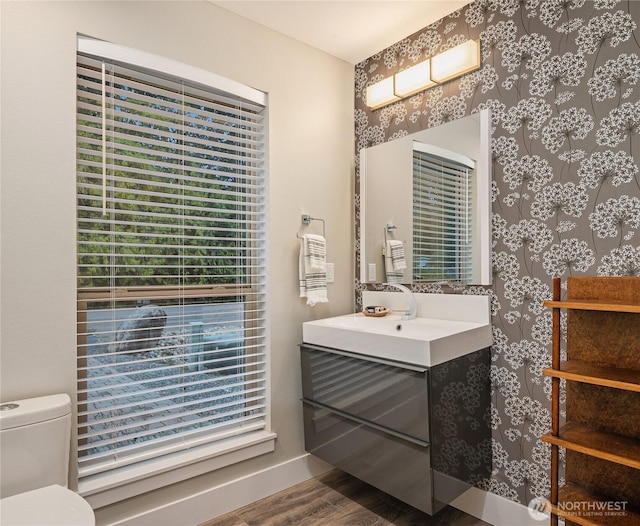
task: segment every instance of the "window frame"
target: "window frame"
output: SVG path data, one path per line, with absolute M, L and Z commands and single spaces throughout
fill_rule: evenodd
M 270 420 L 270 400 L 269 359 L 270 337 L 268 327 L 269 310 L 267 305 L 264 315 L 264 337 L 266 361 L 263 371 L 265 375 L 265 428 L 259 430 L 219 440 L 99 473 L 87 475 L 78 480 L 78 491 L 95 507 L 104 506 L 123 499 L 242 461 L 260 455 L 274 451 L 276 434 L 271 431 Z M 78 35 L 77 52 L 124 63 L 136 67 L 181 78 L 244 98 L 264 106 L 265 131 L 268 127 L 267 94 L 215 74 L 186 64 L 122 46 Z M 268 287 L 265 268 L 263 282 L 257 285 L 253 283 L 229 285 L 198 285 L 182 287 L 178 290 L 185 297 L 202 297 L 221 298 L 231 296 L 244 296 L 257 293 L 257 288 L 264 288 L 263 296 L 266 300 Z M 80 335 L 86 332 L 87 319 L 82 314 L 90 302 L 113 298 L 112 288 L 78 288 L 78 346 L 88 343 Z M 142 296 L 149 298 L 176 297 L 170 293 L 179 289 L 169 286 L 151 287 L 125 287 L 115 291 L 118 298 L 138 298 Z M 244 326 L 248 331 L 255 330 L 257 319 L 255 315 L 245 313 Z M 265 165 L 263 170 L 265 194 L 268 178 L 266 163 L 268 141 L 265 133 L 264 143 Z M 264 212 L 268 215 L 268 201 L 264 196 Z M 82 403 L 82 397 L 78 396 L 78 404 Z M 83 363 L 79 354 L 79 366 Z M 83 380 L 79 375 L 78 384 Z

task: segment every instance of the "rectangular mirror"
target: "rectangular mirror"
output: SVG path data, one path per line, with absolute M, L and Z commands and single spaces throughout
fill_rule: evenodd
M 360 150 L 360 199 L 361 282 L 366 283 L 396 282 L 401 283 L 454 282 L 469 285 L 490 285 L 492 281 L 491 264 L 491 126 L 489 109 L 385 143 Z

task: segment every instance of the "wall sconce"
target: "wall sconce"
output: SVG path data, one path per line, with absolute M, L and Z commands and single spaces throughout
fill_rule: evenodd
M 434 86 L 480 68 L 480 40 L 470 40 L 441 53 L 368 87 L 366 91 L 367 99 L 366 103 L 371 109 L 376 109 Z

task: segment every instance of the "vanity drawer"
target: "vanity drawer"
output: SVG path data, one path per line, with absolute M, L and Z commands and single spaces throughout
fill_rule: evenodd
M 375 359 L 371 360 L 359 355 L 306 344 L 301 344 L 302 383 L 303 397 L 330 408 L 389 429 L 424 442 L 430 442 L 429 425 L 429 378 L 428 369 Z
M 350 474 L 407 503 L 421 510 L 431 514 L 435 512 L 432 491 L 432 474 L 430 464 L 430 448 L 428 444 L 419 444 L 393 435 L 379 428 L 375 428 L 307 401 L 303 401 L 305 440 L 305 447 L 307 451 Z

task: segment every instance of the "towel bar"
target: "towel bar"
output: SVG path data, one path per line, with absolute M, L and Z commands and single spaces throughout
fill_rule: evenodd
M 311 217 L 310 215 L 304 214 L 302 216 L 302 223 L 306 225 L 308 225 L 313 221 L 318 221 L 322 222 L 322 233 L 323 237 L 326 237 L 325 232 L 325 223 L 324 219 Z M 302 239 L 302 237 L 298 232 L 296 235 L 297 238 Z
M 393 231 L 397 229 L 397 228 L 394 224 L 388 223 L 385 228 L 384 231 L 384 237 L 385 245 L 386 247 L 387 239 L 387 233 L 391 234 Z M 403 244 L 405 244 L 405 241 L 402 241 Z M 383 248 L 383 255 L 384 253 L 384 246 Z

